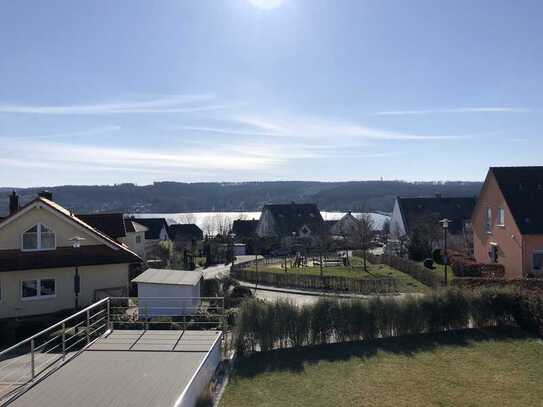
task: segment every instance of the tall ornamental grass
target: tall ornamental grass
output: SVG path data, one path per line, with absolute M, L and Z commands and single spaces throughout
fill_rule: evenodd
M 401 298 L 387 298 L 375 297 L 369 300 L 322 298 L 315 303 L 299 306 L 285 300 L 269 303 L 254 299 L 243 303 L 239 311 L 234 336 L 234 345 L 240 354 L 257 351 L 268 351 L 273 349 L 372 339 L 374 338 L 433 333 L 470 328 L 480 328 L 507 325 L 513 325 L 535 332 L 543 333 L 543 301 L 540 296 L 532 296 L 508 290 L 485 289 L 478 291 L 463 291 L 451 288 L 422 296 L 413 296 Z

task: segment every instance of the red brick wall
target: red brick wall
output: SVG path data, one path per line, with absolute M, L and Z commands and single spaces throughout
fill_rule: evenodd
M 473 231 L 474 256 L 478 263 L 488 263 L 491 261 L 489 254 L 491 243 L 497 243 L 498 247 L 498 263 L 505 267 L 505 279 L 515 279 L 523 277 L 523 252 L 522 248 L 523 242 L 523 237 L 517 227 L 503 196 L 493 175 L 489 172 L 484 184 L 472 217 Z M 485 227 L 486 211 L 489 206 L 492 210 L 492 216 L 491 229 L 490 233 L 485 231 Z M 499 207 L 505 209 L 505 226 L 496 226 L 498 209 Z

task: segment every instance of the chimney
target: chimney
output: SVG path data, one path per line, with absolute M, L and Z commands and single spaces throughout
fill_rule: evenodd
M 9 197 L 9 215 L 11 215 L 18 211 L 20 207 L 19 204 L 19 197 L 14 190 L 12 193 Z
M 50 201 L 54 200 L 53 199 L 53 195 L 52 192 L 45 190 L 39 193 L 38 192 L 38 196 L 46 199 Z

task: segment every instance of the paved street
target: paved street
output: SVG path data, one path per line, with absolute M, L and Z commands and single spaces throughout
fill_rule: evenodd
M 225 265 L 226 264 L 221 264 L 205 268 L 197 269 L 203 273 L 204 279 L 208 279 L 219 278 L 222 276 L 228 275 L 230 271 L 231 264 Z M 255 260 L 255 256 L 251 255 L 244 256 L 237 256 L 234 264 L 241 264 L 249 262 Z M 263 258 L 262 256 L 258 256 L 259 260 Z

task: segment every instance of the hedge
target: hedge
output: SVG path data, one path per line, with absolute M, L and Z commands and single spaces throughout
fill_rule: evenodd
M 376 297 L 368 301 L 359 300 L 321 299 L 315 303 L 300 306 L 284 300 L 280 300 L 274 303 L 253 300 L 243 303 L 238 313 L 234 335 L 234 346 L 240 354 L 258 351 L 268 351 L 272 349 L 364 340 L 379 337 L 387 337 L 431 333 L 470 328 L 481 328 L 505 325 L 520 327 L 539 334 L 543 333 L 543 300 L 538 296 L 532 296 L 509 290 L 487 290 L 465 292 L 458 289 L 451 288 L 446 290 L 434 292 L 425 296 L 413 296 L 402 299 L 382 298 Z
M 413 277 L 415 279 L 428 287 L 435 288 L 440 287 L 444 285 L 443 278 L 438 274 L 418 263 L 398 256 L 382 255 L 374 255 L 368 254 L 368 261 L 375 264 L 385 264 Z

